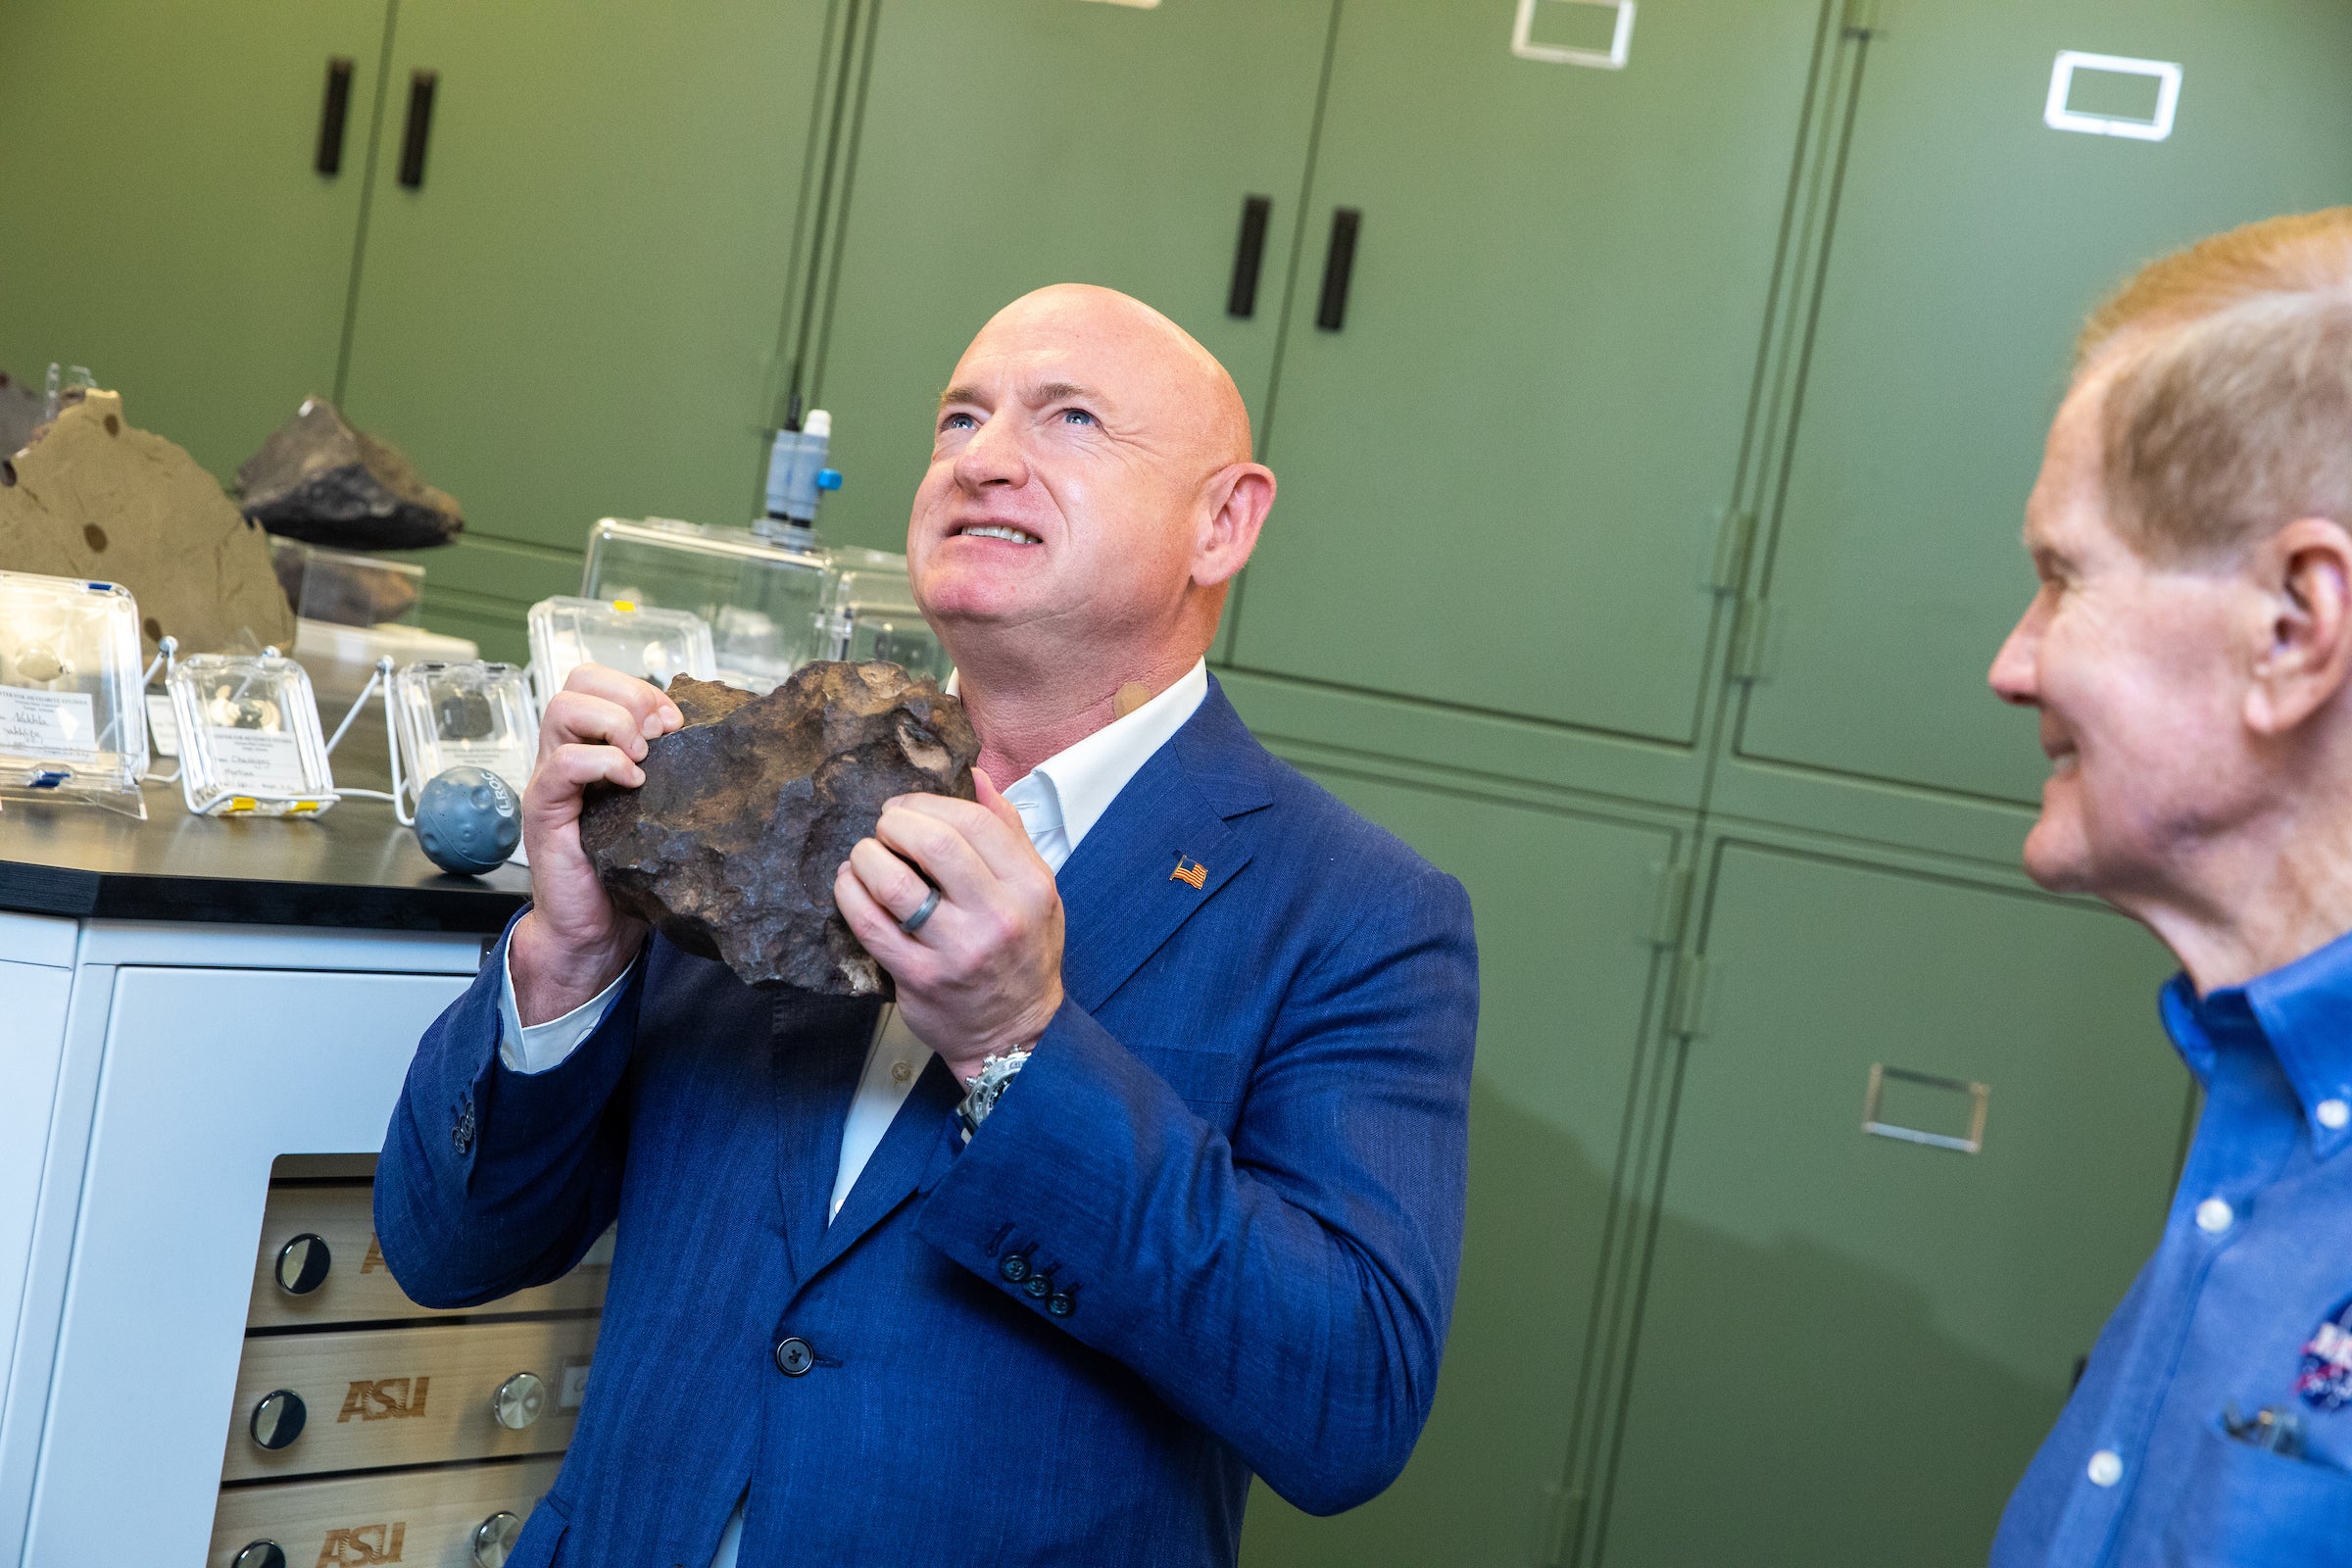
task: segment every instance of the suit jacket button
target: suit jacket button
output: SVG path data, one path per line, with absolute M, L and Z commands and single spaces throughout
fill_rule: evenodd
M 453 1126 L 452 1139 L 454 1150 L 462 1156 L 468 1151 L 474 1135 L 475 1122 L 472 1110 L 468 1109 L 461 1113 Z
M 1011 1283 L 1018 1284 L 1031 1277 L 1030 1264 L 1025 1254 L 1016 1252 L 1007 1254 L 1001 1259 L 999 1269 L 1002 1278 Z
M 808 1342 L 798 1337 L 790 1337 L 780 1341 L 774 1348 L 774 1360 L 779 1370 L 786 1376 L 799 1377 L 806 1374 L 814 1363 L 813 1352 Z
M 1055 1292 L 1046 1303 L 1046 1309 L 1051 1315 L 1066 1318 L 1074 1313 L 1075 1305 L 1074 1299 L 1067 1292 Z
M 1037 1274 L 1031 1276 L 1022 1286 L 1024 1293 L 1032 1298 L 1043 1300 L 1053 1294 L 1053 1284 L 1049 1275 Z

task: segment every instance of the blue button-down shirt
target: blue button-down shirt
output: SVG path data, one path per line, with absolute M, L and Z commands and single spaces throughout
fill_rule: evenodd
M 1992 1553 L 1993 1568 L 2132 1568 L 2352 1564 L 2352 935 L 2247 984 L 2199 999 L 2182 976 L 2162 993 L 2162 1017 L 2177 1047 L 2206 1090 L 2206 1102 L 2161 1244 L 2099 1337 L 2082 1379 L 2006 1509 Z M 2226 1410 L 2245 1420 L 2265 1409 L 2294 1414 L 2303 1428 L 2304 1457 L 2287 1458 L 2225 1432 Z

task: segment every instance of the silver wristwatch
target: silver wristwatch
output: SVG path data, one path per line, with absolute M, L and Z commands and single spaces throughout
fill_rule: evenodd
M 957 1107 L 956 1114 L 967 1142 L 989 1115 L 1005 1088 L 1027 1063 L 1032 1054 L 1032 1048 L 1022 1048 L 1007 1054 L 989 1055 L 983 1058 L 980 1070 L 970 1082 L 966 1096 Z

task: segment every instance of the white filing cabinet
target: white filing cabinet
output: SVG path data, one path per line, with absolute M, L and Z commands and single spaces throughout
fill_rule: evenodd
M 476 973 L 486 940 L 478 936 L 76 920 L 0 913 L 0 1564 L 203 1563 L 212 1534 L 272 1161 L 280 1155 L 376 1152 L 419 1034 Z

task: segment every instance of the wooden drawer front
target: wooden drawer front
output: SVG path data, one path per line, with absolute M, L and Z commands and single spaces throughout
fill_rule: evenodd
M 550 1458 L 326 1481 L 276 1483 L 228 1490 L 220 1494 L 207 1568 L 228 1568 L 244 1546 L 264 1539 L 278 1544 L 290 1568 L 336 1567 L 398 1563 L 404 1568 L 476 1568 L 472 1548 L 475 1529 L 502 1510 L 523 1519 L 556 1479 L 561 1460 Z
M 439 1315 L 406 1298 L 384 1262 L 372 1228 L 371 1186 L 363 1183 L 345 1186 L 274 1186 L 270 1190 L 247 1321 L 253 1327 L 334 1324 Z M 551 1284 L 502 1298 L 492 1309 L 502 1313 L 601 1307 L 610 1271 L 612 1239 L 610 1230 L 570 1273 Z M 313 1290 L 297 1296 L 280 1287 L 276 1276 L 280 1254 L 297 1236 L 318 1237 L 328 1252 L 324 1274 Z
M 223 1481 L 560 1451 L 566 1446 L 576 1422 L 598 1326 L 596 1318 L 486 1324 L 434 1324 L 377 1330 L 255 1337 L 246 1342 L 222 1472 Z M 273 1451 L 258 1445 L 251 1434 L 254 1412 L 267 1396 L 280 1390 L 296 1394 L 304 1406 L 299 1436 Z M 535 1374 L 545 1387 L 536 1421 L 516 1431 L 501 1426 L 493 1415 L 493 1398 L 507 1380 L 523 1371 Z

